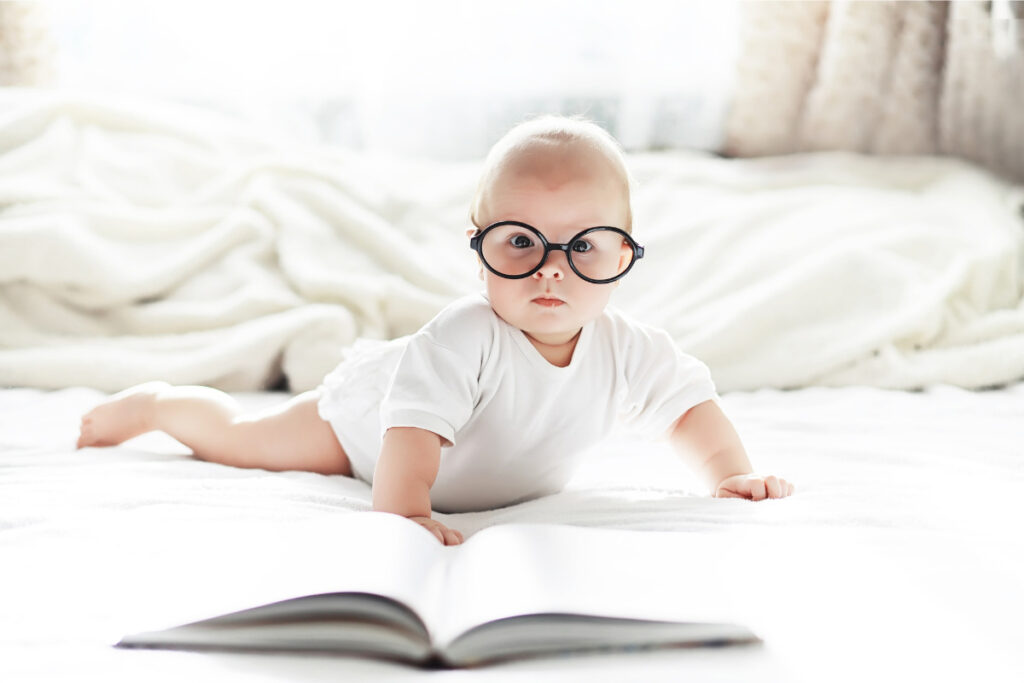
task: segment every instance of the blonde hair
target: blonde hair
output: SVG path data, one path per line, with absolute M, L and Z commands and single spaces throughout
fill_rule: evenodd
M 470 208 L 470 221 L 479 228 L 476 220 L 485 190 L 505 163 L 516 154 L 537 140 L 557 143 L 585 145 L 605 156 L 621 177 L 627 201 L 627 217 L 625 226 L 620 226 L 629 234 L 632 230 L 631 190 L 636 184 L 627 167 L 623 150 L 618 141 L 602 127 L 585 117 L 546 114 L 529 119 L 514 126 L 493 145 L 486 158 Z

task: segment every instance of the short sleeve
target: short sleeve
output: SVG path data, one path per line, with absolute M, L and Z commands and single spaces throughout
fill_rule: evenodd
M 381 433 L 392 427 L 416 427 L 436 433 L 446 441 L 446 446 L 454 445 L 456 432 L 466 423 L 471 415 L 477 391 L 479 372 L 478 364 L 456 351 L 439 344 L 428 335 L 421 332 L 411 337 L 398 363 L 381 404 Z
M 654 438 L 662 436 L 676 420 L 691 408 L 708 400 L 717 400 L 718 396 L 708 368 L 702 361 L 681 351 L 666 331 L 642 325 L 635 325 L 622 346 L 624 387 L 620 394 L 619 416 L 625 426 Z

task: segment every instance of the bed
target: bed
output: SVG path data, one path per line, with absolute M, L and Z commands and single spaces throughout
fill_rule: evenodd
M 1019 616 L 1024 610 L 1021 439 L 1024 421 L 1024 310 L 1021 305 L 1021 189 L 954 159 L 881 160 L 833 153 L 743 162 L 687 152 L 633 155 L 638 238 L 652 255 L 612 300 L 644 320 L 667 327 L 685 349 L 708 362 L 730 416 L 758 470 L 783 475 L 798 487 L 790 499 L 757 502 L 710 498 L 665 447 L 624 433 L 594 449 L 564 492 L 498 510 L 436 516 L 468 537 L 490 525 L 523 522 L 710 535 L 737 558 L 735 603 L 763 646 L 533 659 L 471 671 L 422 671 L 396 664 L 355 658 L 125 651 L 111 643 L 215 588 L 203 583 L 203 568 L 236 542 L 282 543 L 297 526 L 372 506 L 367 485 L 341 477 L 235 469 L 193 460 L 181 443 L 150 433 L 112 449 L 73 449 L 79 415 L 111 392 L 145 379 L 218 385 L 255 410 L 314 386 L 356 338 L 404 335 L 478 281 L 461 235 L 478 165 L 359 157 L 336 150 L 282 150 L 255 133 L 201 112 L 134 102 L 8 92 L 0 103 L 0 426 L 0 672 L 2 680 L 384 680 L 466 676 L 482 679 L 651 680 L 1020 680 L 1024 673 Z

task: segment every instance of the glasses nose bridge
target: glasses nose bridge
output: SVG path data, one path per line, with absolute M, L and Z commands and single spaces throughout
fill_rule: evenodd
M 542 269 L 550 263 L 551 253 L 561 254 L 564 257 L 567 267 L 570 259 L 569 243 L 554 243 L 548 242 L 545 246 L 545 253 L 541 265 Z

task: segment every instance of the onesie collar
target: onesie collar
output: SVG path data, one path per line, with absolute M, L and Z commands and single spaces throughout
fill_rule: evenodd
M 586 353 L 590 343 L 596 321 L 591 320 L 582 327 L 569 365 L 562 367 L 551 364 L 533 345 L 522 330 L 502 321 L 506 325 L 510 328 L 511 334 L 517 345 L 534 366 L 554 377 L 563 377 L 573 373 L 583 362 L 582 358 Z

